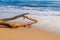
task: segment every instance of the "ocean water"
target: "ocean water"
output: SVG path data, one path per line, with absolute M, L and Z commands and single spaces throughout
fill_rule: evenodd
M 45 16 L 49 16 L 50 15 L 51 16 L 53 15 L 53 16 L 60 16 L 60 14 L 58 13 L 57 14 L 55 12 L 60 12 L 60 1 L 2 1 L 2 0 L 0 0 L 0 14 L 1 14 L 1 12 L 3 12 L 4 13 L 6 10 L 9 10 L 9 9 L 15 9 L 16 11 L 17 9 L 20 10 L 21 9 L 21 10 L 35 10 L 35 11 L 45 11 L 42 13 L 41 14 L 39 13 L 39 15 L 45 15 Z M 46 12 L 48 12 L 48 11 L 55 11 L 54 13 L 49 13 L 49 15 Z M 4 10 L 2 11 L 2 10 Z M 4 11 L 4 12 L 3 11 Z M 8 11 L 7 11 L 8 12 Z M 45 12 L 45 13 L 44 13 Z
M 0 7 L 3 6 L 1 7 L 5 6 L 3 7 L 10 6 L 11 7 L 21 9 L 19 8 L 25 9 L 27 8 L 21 8 L 23 7 L 30 7 L 30 9 L 35 10 L 44 11 L 49 10 L 60 11 L 60 1 L 2 1 L 0 0 Z M 26 9 L 29 10 L 28 8 Z

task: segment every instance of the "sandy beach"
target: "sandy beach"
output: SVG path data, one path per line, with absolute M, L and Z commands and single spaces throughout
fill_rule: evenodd
M 60 40 L 60 37 L 52 33 L 50 33 L 46 31 L 42 30 L 44 29 L 32 28 L 27 28 L 22 27 L 14 29 L 12 28 L 0 28 L 0 40 Z
M 8 7 L 2 7 L 2 8 L 0 7 L 0 19 L 4 19 L 4 18 L 10 18 L 10 17 L 13 17 L 17 15 L 23 14 L 22 13 L 31 13 L 28 16 L 30 17 L 37 20 L 39 22 L 35 24 L 33 24 L 31 28 L 24 28 L 24 27 L 20 27 L 15 29 L 14 28 L 0 28 L 0 40 L 60 40 L 60 36 L 57 36 L 60 35 L 60 16 L 55 16 L 55 15 L 59 15 L 60 14 L 60 12 L 56 12 L 56 11 L 36 11 L 36 10 L 22 10 L 22 9 L 15 9 L 15 8 L 10 8 L 11 6 L 8 6 Z M 13 20 L 9 22 L 13 22 L 14 21 L 14 22 L 17 22 L 18 21 L 20 23 L 20 22 L 25 20 L 25 23 L 26 21 L 30 21 L 26 19 L 23 20 L 23 18 L 19 18 L 15 20 Z M 30 9 L 29 7 L 25 7 L 27 9 L 28 8 Z M 12 11 L 12 10 L 14 10 Z M 59 34 L 57 35 L 57 34 Z M 24 23 L 24 22 L 23 22 Z M 0 27 L 1 27 L 1 26 Z M 57 34 L 56 34 L 57 33 Z

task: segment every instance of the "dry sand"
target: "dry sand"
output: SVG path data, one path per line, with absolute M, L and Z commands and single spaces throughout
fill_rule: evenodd
M 12 28 L 0 28 L 0 40 L 60 40 L 60 37 L 59 37 L 54 34 L 47 32 L 42 29 L 34 28 L 27 28 L 21 27 L 19 28 L 14 29 Z

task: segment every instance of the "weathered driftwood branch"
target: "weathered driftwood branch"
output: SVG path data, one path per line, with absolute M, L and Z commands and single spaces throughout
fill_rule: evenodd
M 37 21 L 37 20 L 31 18 L 27 16 L 24 16 L 30 13 L 23 13 L 25 14 L 15 16 L 15 17 L 10 18 L 0 19 L 0 25 L 4 25 L 9 27 L 10 28 L 22 27 L 28 27 L 33 24 L 38 22 Z M 28 19 L 32 21 L 34 21 L 27 24 L 17 24 L 19 25 L 15 24 L 11 24 L 4 22 L 6 21 L 13 20 L 19 18 L 22 17 L 23 17 Z

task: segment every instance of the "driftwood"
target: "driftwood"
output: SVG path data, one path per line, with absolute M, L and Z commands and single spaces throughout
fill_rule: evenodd
M 0 19 L 0 25 L 4 25 L 10 27 L 8 28 L 12 28 L 23 27 L 28 27 L 33 24 L 38 22 L 37 21 L 37 20 L 31 18 L 27 16 L 24 16 L 30 13 L 23 13 L 25 14 L 18 15 L 14 17 L 10 18 Z M 32 21 L 34 21 L 27 24 L 18 24 L 20 25 L 14 24 L 12 24 L 5 22 L 8 21 L 16 19 L 22 17 L 23 17 L 28 19 Z

